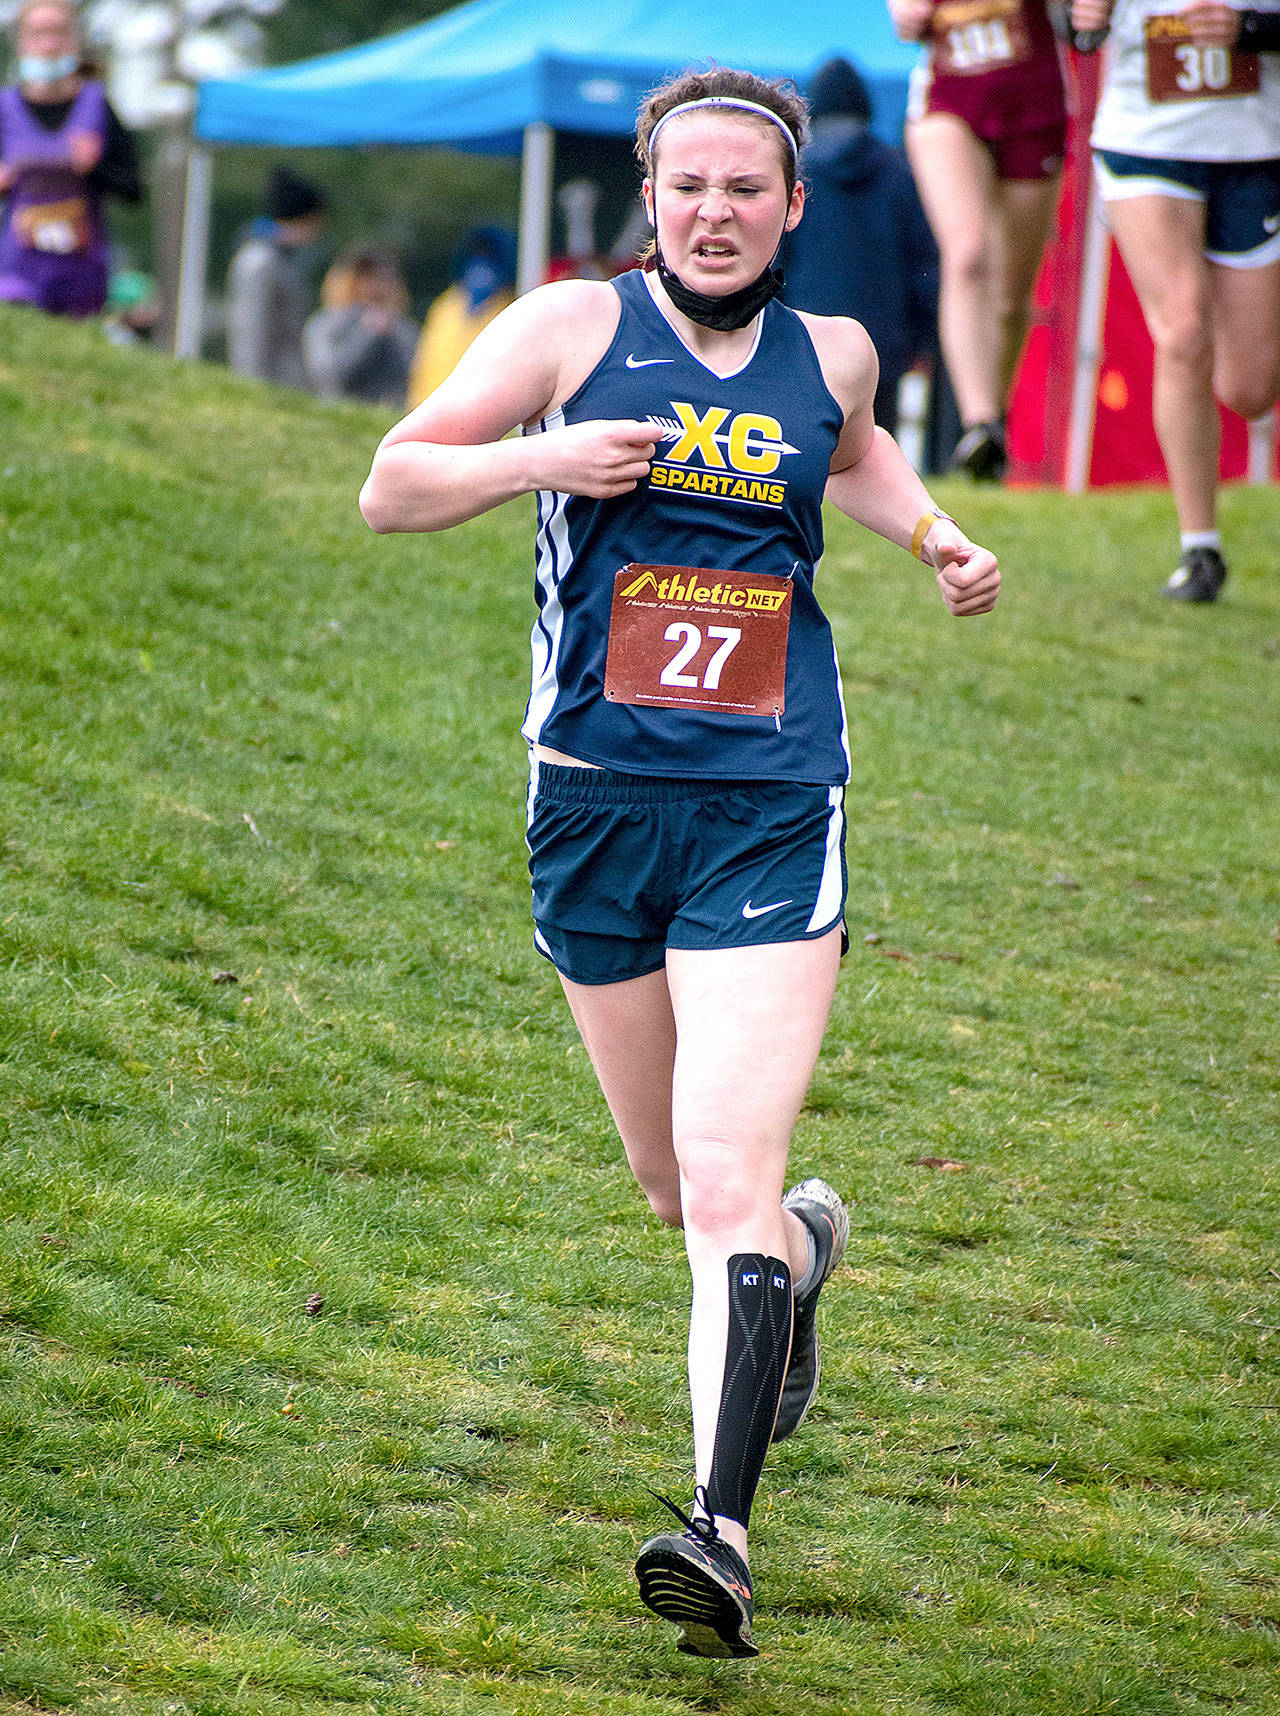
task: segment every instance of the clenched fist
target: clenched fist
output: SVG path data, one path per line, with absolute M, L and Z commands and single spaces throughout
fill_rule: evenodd
M 971 542 L 950 519 L 938 518 L 930 529 L 922 545 L 922 555 L 935 569 L 938 584 L 949 612 L 956 617 L 967 617 L 986 613 L 992 609 L 999 595 L 1000 577 L 996 555 Z
M 627 419 L 589 421 L 552 430 L 534 441 L 531 450 L 538 466 L 537 487 L 599 499 L 611 499 L 631 491 L 647 474 L 658 441 L 652 425 Z

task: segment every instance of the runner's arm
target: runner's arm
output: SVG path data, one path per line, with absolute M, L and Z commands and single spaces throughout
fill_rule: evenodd
M 950 612 L 961 617 L 987 612 L 995 604 L 1001 580 L 995 555 L 968 540 L 958 525 L 940 510 L 892 436 L 874 424 L 872 409 L 878 367 L 870 340 L 859 325 L 834 318 L 822 323 L 810 322 L 824 372 L 835 398 L 847 401 L 845 426 L 833 456 L 824 497 L 845 515 L 901 547 L 914 552 L 936 572 L 938 584 Z
M 136 204 L 142 200 L 144 189 L 136 146 L 130 133 L 123 125 L 112 108 L 108 105 L 105 143 L 100 159 L 89 175 L 89 186 L 105 195 L 112 195 L 127 203 Z
M 892 436 L 876 427 L 862 457 L 829 475 L 825 497 L 840 511 L 894 543 L 917 553 L 922 561 L 934 569 L 946 606 L 954 616 L 968 616 L 988 612 L 995 604 L 1001 583 L 996 555 L 972 542 L 952 519 L 941 513 Z
M 597 283 L 566 283 L 530 293 L 499 314 L 477 337 L 449 377 L 382 440 L 361 493 L 359 508 L 375 532 L 443 530 L 490 510 L 515 496 L 542 489 L 608 498 L 630 491 L 646 473 L 656 442 L 649 426 L 632 421 L 580 423 L 529 436 L 507 438 L 514 428 L 545 415 L 557 393 L 563 356 L 598 315 Z

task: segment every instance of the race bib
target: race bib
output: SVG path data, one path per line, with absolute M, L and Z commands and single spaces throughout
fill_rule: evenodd
M 932 62 L 938 74 L 969 75 L 1024 62 L 1031 57 L 1031 41 L 1022 13 L 1021 0 L 939 0 L 932 15 Z
M 786 658 L 792 588 L 792 579 L 766 574 L 629 563 L 616 573 L 610 619 L 604 691 L 607 699 L 622 703 L 780 718 L 785 708 Z
M 1243 96 L 1260 92 L 1260 70 L 1258 54 L 1233 52 L 1221 47 L 1199 47 L 1190 40 L 1190 29 L 1182 15 L 1159 15 L 1145 19 L 1145 39 L 1148 98 L 1154 103 Z
M 13 223 L 15 233 L 26 248 L 46 254 L 69 255 L 88 248 L 91 241 L 91 232 L 87 202 L 82 198 L 71 198 L 60 201 L 25 205 L 15 213 Z

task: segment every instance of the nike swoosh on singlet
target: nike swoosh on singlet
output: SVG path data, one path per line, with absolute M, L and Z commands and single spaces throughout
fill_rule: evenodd
M 657 364 L 667 364 L 674 363 L 674 359 L 655 358 L 651 359 L 638 359 L 632 354 L 628 354 L 625 360 L 625 367 L 632 370 Z
M 746 919 L 751 919 L 771 912 L 793 903 L 791 899 L 760 907 L 753 907 L 749 901 L 744 904 L 741 915 Z

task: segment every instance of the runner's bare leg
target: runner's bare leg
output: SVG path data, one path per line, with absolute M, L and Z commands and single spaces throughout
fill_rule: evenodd
M 657 1215 L 670 1226 L 681 1227 L 679 1172 L 671 1134 L 671 1088 L 676 1049 L 676 1033 L 665 969 L 642 977 L 608 985 L 581 985 L 560 976 L 568 1003 L 619 1133 L 634 1177 Z
M 1153 411 L 1157 436 L 1165 460 L 1182 532 L 1216 529 L 1220 426 L 1214 402 L 1210 272 L 1203 254 L 1206 210 L 1200 201 L 1153 194 L 1109 201 L 1106 213 L 1136 292 L 1155 348 Z
M 996 199 L 999 240 L 999 266 L 997 305 L 1001 332 L 997 384 L 1002 413 L 1006 409 L 1029 328 L 1032 291 L 1053 222 L 1061 180 L 1058 175 L 1048 179 L 997 180 Z
M 906 146 L 922 201 L 939 248 L 941 263 L 939 330 L 943 354 L 964 426 L 998 421 L 1005 403 L 1000 391 L 1002 333 L 998 311 L 999 240 L 995 222 L 996 170 L 989 152 L 963 120 L 948 114 L 931 114 L 907 123 Z
M 840 964 L 840 931 L 816 940 L 703 952 L 669 950 L 667 968 L 678 1042 L 672 1089 L 673 1140 L 680 1167 L 686 1245 L 693 1281 L 689 1361 L 697 1483 L 709 1483 L 721 1398 L 728 1323 L 728 1258 L 740 1252 L 788 1260 L 794 1281 L 809 1262 L 804 1226 L 781 1207 L 790 1137 L 819 1055 Z M 735 1520 L 718 1517 L 720 1534 L 745 1557 L 747 1533 Z
M 1259 267 L 1243 269 L 1210 262 L 1209 272 L 1214 354 L 1214 393 L 1225 406 L 1250 420 L 1266 414 L 1280 399 L 1280 260 Z

